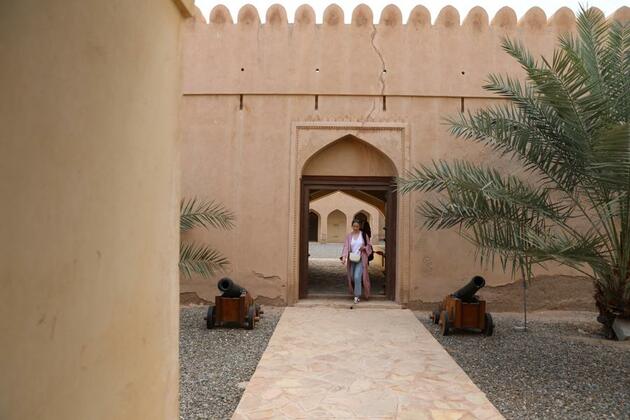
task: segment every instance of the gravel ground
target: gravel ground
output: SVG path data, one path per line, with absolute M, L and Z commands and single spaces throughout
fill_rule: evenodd
M 210 419 L 229 419 L 237 406 L 243 393 L 245 384 L 252 376 L 282 313 L 282 308 L 263 307 L 264 313 L 260 321 L 253 330 L 221 328 L 207 330 L 204 318 L 208 306 L 181 307 L 180 319 L 180 419 L 185 420 Z
M 440 335 L 437 327 L 428 318 L 428 313 L 416 313 L 419 319 L 444 347 L 504 416 L 508 419 L 630 419 L 630 344 L 603 340 L 599 333 L 599 324 L 594 320 L 595 314 L 571 313 L 558 317 L 551 314 L 534 316 L 528 323 L 528 332 L 515 331 L 514 327 L 522 324 L 521 314 L 492 314 L 496 325 L 494 335 L 490 337 L 472 333 L 460 332 L 444 337 Z

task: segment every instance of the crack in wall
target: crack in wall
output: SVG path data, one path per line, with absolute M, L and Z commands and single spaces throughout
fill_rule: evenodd
M 276 275 L 266 275 L 263 273 L 258 272 L 254 270 L 252 270 L 252 272 L 254 275 L 256 277 L 260 279 L 267 280 L 279 280 L 281 279 L 280 276 Z
M 372 47 L 374 51 L 377 55 L 381 63 L 381 67 L 379 77 L 379 82 L 381 87 L 380 94 L 381 99 L 384 95 L 386 86 L 385 83 L 385 74 L 386 64 L 383 55 L 377 47 L 375 43 L 375 38 L 377 34 L 377 25 L 373 23 L 373 28 L 372 32 L 370 36 L 370 42 Z M 378 99 L 374 99 L 372 103 L 372 107 L 367 115 L 364 119 L 364 123 L 368 122 L 372 115 L 376 109 L 376 104 Z

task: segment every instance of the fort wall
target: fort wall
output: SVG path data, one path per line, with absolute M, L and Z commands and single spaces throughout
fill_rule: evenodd
M 190 232 L 190 238 L 208 241 L 226 253 L 232 262 L 230 273 L 255 294 L 289 304 L 297 300 L 297 257 L 299 182 L 305 160 L 323 146 L 350 134 L 389 157 L 398 176 L 416 165 L 442 159 L 464 158 L 476 162 L 486 162 L 505 171 L 516 172 L 520 167 L 474 144 L 452 138 L 443 122 L 446 116 L 498 103 L 498 98 L 481 89 L 489 73 L 523 76 L 517 63 L 500 48 L 504 36 L 520 41 L 536 56 L 550 56 L 560 34 L 576 30 L 574 12 L 564 7 L 548 18 L 540 8 L 532 8 L 519 19 L 511 8 L 502 8 L 491 20 L 482 8 L 473 8 L 462 20 L 459 12 L 451 7 L 443 8 L 432 25 L 432 17 L 424 6 L 416 6 L 404 22 L 398 7 L 388 6 L 380 14 L 379 23 L 373 24 L 373 12 L 363 4 L 353 10 L 351 24 L 344 24 L 343 12 L 336 4 L 327 7 L 321 24 L 317 24 L 311 6 L 300 6 L 291 25 L 282 6 L 274 5 L 266 13 L 266 23 L 261 25 L 258 11 L 253 6 L 243 6 L 235 20 L 224 6 L 215 6 L 207 21 L 199 15 L 183 29 L 183 107 L 182 194 L 218 199 L 237 213 L 237 228 L 229 232 Z M 492 286 L 513 281 L 509 274 L 480 269 L 474 258 L 474 250 L 454 232 L 427 232 L 420 229 L 413 208 L 426 196 L 417 194 L 399 197 L 397 283 L 396 301 L 437 301 L 473 274 L 484 274 Z M 195 291 L 207 299 L 215 295 L 214 281 L 196 279 L 182 282 L 182 291 Z M 609 18 L 628 20 L 630 11 L 624 6 Z M 352 169 L 354 175 L 375 175 L 359 169 Z M 550 274 L 567 272 L 550 266 Z M 326 162 L 319 162 L 317 168 L 331 168 Z M 318 175 L 336 175 L 327 171 Z

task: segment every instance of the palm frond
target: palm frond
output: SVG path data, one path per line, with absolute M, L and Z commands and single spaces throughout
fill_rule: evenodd
M 532 187 L 514 175 L 502 176 L 496 169 L 479 167 L 464 161 L 455 161 L 451 163 L 436 160 L 432 167 L 422 166 L 409 172 L 407 178 L 399 180 L 399 190 L 403 193 L 414 191 L 435 192 L 448 191 L 450 206 L 443 202 L 439 208 L 429 204 L 425 207 L 421 207 L 421 211 L 425 210 L 425 216 L 429 216 L 428 221 L 431 227 L 445 228 L 463 223 L 467 226 L 477 220 L 504 218 L 517 218 L 523 223 L 534 223 L 543 218 L 548 218 L 563 224 L 570 215 L 571 207 L 561 203 L 552 203 L 548 190 Z M 440 214 L 449 215 L 449 221 L 439 218 Z
M 616 21 L 611 24 L 610 30 L 603 53 L 602 64 L 602 75 L 605 86 L 606 85 L 609 97 L 609 108 L 613 121 L 628 123 L 630 122 L 630 91 L 630 23 L 624 23 Z
M 589 167 L 593 171 L 594 175 L 602 185 L 606 186 L 608 189 L 626 194 L 630 194 L 630 124 L 625 123 L 613 126 L 598 133 L 592 149 L 592 156 Z
M 196 198 L 182 199 L 180 206 L 180 230 L 185 231 L 197 227 L 211 227 L 223 229 L 231 229 L 234 225 L 235 217 L 233 213 L 225 208 L 222 204 L 217 203 L 213 201 L 201 201 Z
M 193 243 L 182 243 L 180 246 L 180 256 L 179 265 L 180 273 L 189 278 L 194 274 L 198 274 L 206 278 L 210 277 L 218 271 L 222 271 L 226 269 L 230 262 L 219 252 L 205 245 Z
M 441 161 L 414 168 L 397 181 L 400 193 L 421 192 L 437 195 L 437 199 L 424 200 L 416 207 L 425 227 L 431 229 L 458 228 L 459 234 L 475 245 L 476 255 L 482 264 L 494 264 L 497 259 L 503 268 L 530 278 L 532 266 L 554 261 L 573 268 L 594 279 L 597 305 L 602 314 L 630 314 L 630 24 L 607 21 L 599 11 L 582 9 L 577 20 L 577 32 L 559 37 L 559 46 L 551 56 L 535 59 L 521 41 L 504 38 L 501 47 L 520 64 L 526 77 L 525 81 L 510 76 L 490 75 L 484 89 L 506 99 L 506 103 L 446 118 L 451 135 L 464 140 L 478 142 L 501 156 L 522 164 L 528 182 L 514 175 L 503 175 L 491 168 L 458 161 L 448 163 Z
M 563 121 L 563 129 L 567 135 L 581 142 L 589 139 L 589 133 L 577 100 L 587 92 L 584 76 L 580 71 L 572 66 L 569 57 L 560 50 L 555 50 L 551 62 L 544 57 L 538 62 L 534 61 L 521 42 L 506 38 L 502 42 L 503 49 L 518 61 L 530 80 L 535 91 L 539 94 L 538 101 L 551 106 Z
M 602 240 L 599 235 L 584 235 L 578 239 L 574 236 L 561 233 L 554 233 L 546 232 L 543 234 L 533 233 L 529 232 L 527 237 L 527 241 L 530 245 L 527 255 L 533 263 L 539 264 L 549 261 L 555 261 L 575 269 L 583 272 L 584 266 L 587 265 L 594 269 L 601 270 L 610 265 L 610 263 L 600 251 L 603 247 Z M 591 273 L 585 273 L 591 277 L 595 276 Z
M 461 113 L 446 120 L 450 125 L 450 132 L 458 137 L 479 142 L 504 155 L 520 160 L 528 171 L 542 177 L 562 190 L 571 193 L 582 177 L 584 172 L 580 164 L 581 151 L 578 144 L 562 132 L 558 127 L 562 127 L 561 120 L 549 106 L 543 105 L 533 106 L 537 100 L 532 92 L 520 94 L 517 85 L 507 86 L 497 76 L 491 89 L 512 90 L 512 95 L 519 103 L 518 108 L 513 105 L 501 105 L 487 108 L 468 115 Z

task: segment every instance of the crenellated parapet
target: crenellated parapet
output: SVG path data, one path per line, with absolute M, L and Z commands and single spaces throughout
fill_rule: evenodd
M 549 27 L 553 29 L 564 28 L 572 28 L 575 24 L 575 16 L 572 10 L 566 7 L 561 8 L 548 19 L 542 8 L 536 7 L 530 8 L 519 21 L 514 10 L 507 6 L 500 9 L 490 22 L 486 10 L 478 6 L 471 9 L 462 22 L 462 26 L 474 26 L 481 29 L 490 25 L 496 28 L 513 28 L 517 27 L 538 28 Z M 396 5 L 390 4 L 381 11 L 379 24 L 390 26 L 431 26 L 431 18 L 430 13 L 426 7 L 419 5 L 412 10 L 404 24 L 401 11 Z M 218 5 L 213 8 L 207 22 L 198 7 L 196 16 L 198 21 L 211 24 L 222 24 L 234 22 L 228 8 L 224 5 Z M 289 25 L 286 11 L 281 4 L 273 4 L 267 11 L 264 25 Z M 440 12 L 435 22 L 435 26 L 460 26 L 460 13 L 453 6 L 446 6 Z M 311 6 L 304 4 L 296 9 L 293 26 L 315 25 L 315 12 Z M 370 7 L 364 4 L 360 4 L 353 10 L 351 24 L 357 26 L 373 23 L 373 13 Z M 338 5 L 332 4 L 325 9 L 323 21 L 328 25 L 343 25 L 344 19 L 344 12 Z M 237 22 L 248 25 L 254 22 L 261 23 L 258 11 L 253 5 L 249 4 L 242 7 L 239 12 Z M 608 18 L 625 21 L 630 20 L 630 12 L 628 7 L 622 6 Z
M 520 39 L 535 54 L 550 55 L 560 33 L 576 31 L 576 17 L 570 8 L 562 7 L 548 18 L 540 7 L 532 7 L 519 19 L 513 9 L 506 7 L 499 10 L 491 19 L 482 7 L 473 7 L 462 20 L 459 11 L 451 6 L 443 7 L 433 23 L 429 10 L 421 5 L 414 7 L 405 21 L 399 8 L 389 4 L 381 12 L 376 25 L 372 10 L 362 3 L 353 10 L 350 24 L 344 24 L 344 11 L 334 3 L 325 9 L 321 25 L 316 23 L 315 12 L 309 5 L 302 5 L 295 12 L 293 23 L 288 22 L 286 10 L 280 4 L 274 4 L 265 13 L 265 23 L 261 23 L 259 11 L 252 5 L 243 6 L 234 20 L 226 6 L 218 5 L 212 10 L 207 22 L 199 12 L 184 31 L 184 92 L 190 94 L 269 94 L 459 96 L 487 97 L 481 87 L 488 73 L 519 73 L 519 67 L 501 50 L 500 43 L 504 36 Z M 623 6 L 607 18 L 624 21 L 630 20 L 630 8 Z

